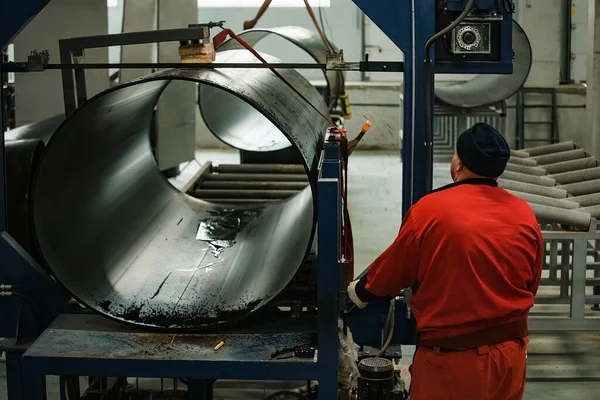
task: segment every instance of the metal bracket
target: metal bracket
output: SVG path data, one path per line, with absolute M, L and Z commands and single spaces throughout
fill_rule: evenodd
M 326 59 L 326 70 L 339 71 L 350 71 L 373 72 L 404 72 L 404 63 L 395 61 L 369 61 L 369 55 L 365 54 L 365 60 L 358 62 L 344 62 L 343 52 L 340 48 L 339 52 L 332 52 L 327 54 Z
M 49 62 L 50 58 L 50 54 L 48 50 L 44 50 L 40 52 L 36 51 L 32 51 L 28 57 L 27 66 L 28 71 L 44 71 L 46 66 Z

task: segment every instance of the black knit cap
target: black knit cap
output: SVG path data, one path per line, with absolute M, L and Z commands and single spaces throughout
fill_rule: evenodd
M 473 172 L 484 177 L 495 178 L 501 176 L 506 167 L 510 154 L 510 149 L 508 144 L 504 138 L 498 131 L 488 124 L 484 123 L 478 123 L 461 134 L 458 139 L 456 148 L 458 156 L 465 166 Z

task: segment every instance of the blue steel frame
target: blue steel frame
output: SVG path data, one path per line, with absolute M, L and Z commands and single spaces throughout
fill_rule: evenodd
M 10 284 L 27 290 L 27 294 L 38 303 L 42 316 L 43 322 L 46 326 L 60 313 L 69 312 L 68 300 L 69 296 L 65 293 L 52 282 L 48 282 L 47 275 L 43 269 L 5 230 L 6 223 L 5 194 L 4 149 L 4 133 L 0 128 L 0 284 Z M 50 0 L 0 0 L 0 49 L 4 49 L 25 25 L 40 12 Z M 15 336 L 15 326 L 19 326 L 19 334 L 23 337 L 34 337 L 38 334 L 33 316 L 27 306 L 19 307 L 18 299 L 11 297 L 1 297 L 0 302 L 0 311 L 2 315 L 3 322 L 0 326 L 0 337 L 8 337 Z M 3 108 L 0 103 L 0 118 L 2 118 L 2 112 Z M 2 74 L 2 66 L 0 62 L 0 77 Z
M 427 192 L 425 185 L 426 166 L 425 133 L 426 122 L 425 95 L 425 59 L 424 48 L 427 41 L 435 33 L 436 9 L 436 0 L 352 0 L 399 48 L 405 55 L 404 87 L 403 156 L 403 189 L 402 206 L 403 214 Z M 447 63 L 434 64 L 434 73 L 461 74 L 505 74 L 512 73 L 512 16 L 505 13 L 503 21 L 503 33 L 501 55 L 501 61 L 494 63 L 487 62 Z M 430 114 L 433 120 L 433 101 Z M 433 71 L 429 78 L 433 79 Z M 429 150 L 433 153 L 433 145 Z
M 340 219 L 340 179 L 339 149 L 334 145 L 326 145 L 319 183 L 318 207 L 319 281 L 318 297 L 319 307 L 319 361 L 315 364 L 287 363 L 286 368 L 272 369 L 240 364 L 224 367 L 228 376 L 240 379 L 312 379 L 316 376 L 320 383 L 321 398 L 333 399 L 337 390 L 337 353 L 338 349 L 337 324 L 339 313 L 338 292 L 338 271 Z M 435 32 L 435 0 L 353 0 L 405 54 L 404 86 L 405 90 L 404 117 L 403 215 L 425 192 L 425 92 L 424 45 Z M 45 281 L 43 270 L 5 231 L 4 133 L 0 131 L 0 282 L 26 287 L 41 306 L 45 324 L 49 324 L 59 313 L 68 312 L 67 295 L 55 286 Z M 10 358 L 13 372 L 9 382 L 9 400 L 42 398 L 43 373 L 58 373 L 66 375 L 78 375 L 81 371 L 76 364 L 62 365 L 52 360 L 24 362 L 28 395 L 23 397 L 19 365 L 20 354 L 16 351 Z M 208 367 L 176 361 L 161 363 L 159 369 L 155 361 L 137 360 L 132 364 L 117 360 L 109 360 L 98 373 L 89 375 L 129 375 L 133 368 L 144 371 L 145 376 L 169 377 L 179 375 L 184 370 L 200 377 L 209 368 L 214 372 L 214 365 Z M 0 48 L 4 48 L 20 30 L 47 4 L 50 0 L 0 0 Z M 443 64 L 435 67 L 435 72 L 454 73 L 510 73 L 512 56 L 511 41 L 503 40 L 502 63 Z M 22 334 L 35 337 L 33 318 L 27 318 L 22 323 Z M 10 336 L 15 332 L 6 332 L 11 323 L 4 323 L 0 328 L 0 336 Z M 11 315 L 3 321 L 17 320 L 19 316 Z M 507 17 L 504 22 L 508 27 L 513 19 Z M 3 317 L 6 309 L 2 307 Z

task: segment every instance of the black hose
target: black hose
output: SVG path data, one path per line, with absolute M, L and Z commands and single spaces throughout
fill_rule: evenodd
M 474 7 L 475 0 L 469 0 L 463 11 L 456 20 L 452 22 L 449 26 L 436 33 L 426 42 L 425 49 L 425 115 L 426 121 L 425 144 L 425 169 L 426 173 L 425 180 L 426 184 L 425 193 L 428 194 L 432 188 L 432 153 L 433 131 L 432 120 L 433 84 L 431 50 L 434 43 L 441 37 L 455 29 L 468 15 Z

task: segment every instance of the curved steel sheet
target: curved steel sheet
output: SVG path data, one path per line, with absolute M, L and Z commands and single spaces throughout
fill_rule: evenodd
M 326 56 L 328 51 L 320 36 L 311 30 L 296 26 L 283 26 L 285 27 L 267 28 L 260 28 L 247 30 L 238 34 L 241 38 L 253 47 L 262 40 L 272 35 L 278 36 L 286 40 L 295 45 L 304 51 L 318 63 L 326 64 Z M 340 79 L 340 73 L 335 71 L 329 71 L 323 70 L 324 77 L 327 84 L 326 92 L 324 94 L 325 100 L 331 108 L 335 104 L 343 84 Z M 240 49 L 244 48 L 234 39 L 229 39 L 217 48 L 217 51 Z M 337 50 L 337 48 L 332 44 L 330 45 Z
M 251 314 L 270 301 L 289 283 L 304 260 L 315 230 L 315 210 L 313 193 L 316 189 L 317 169 L 326 123 L 318 114 L 267 70 L 173 70 L 160 72 L 103 92 L 84 104 L 63 123 L 48 142 L 36 182 L 33 203 L 34 226 L 39 249 L 55 277 L 82 303 L 111 318 L 135 324 L 169 330 L 183 330 L 207 328 L 235 322 Z M 278 129 L 302 156 L 310 185 L 292 198 L 275 205 L 238 205 L 229 207 L 209 203 L 188 197 L 171 186 L 157 169 L 148 138 L 154 107 L 163 90 L 173 80 L 191 81 L 223 90 L 252 106 L 256 112 Z M 241 113 L 235 116 L 242 128 L 248 122 Z M 318 95 L 317 105 L 325 112 L 326 106 Z
M 265 118 L 263 113 L 277 113 L 275 109 L 280 107 L 285 108 L 288 103 L 285 96 L 271 91 L 277 88 L 296 100 L 302 101 L 287 86 L 283 89 L 278 88 L 285 85 L 269 69 L 245 70 L 238 70 L 234 73 L 228 73 L 226 69 L 221 73 L 235 79 L 242 79 L 242 90 L 253 97 L 260 98 L 266 106 L 260 110 L 234 92 L 228 90 L 226 85 L 215 86 L 207 84 L 199 84 L 199 107 L 205 123 L 215 136 L 227 144 L 235 148 L 248 151 L 264 152 L 279 150 L 290 147 L 290 142 L 282 132 L 291 130 L 286 122 L 282 130 L 269 118 Z M 287 69 L 279 71 L 294 87 L 313 104 L 320 108 L 323 113 L 327 114 L 327 108 L 316 89 L 303 77 L 296 70 Z M 231 50 L 218 53 L 216 62 L 223 63 L 261 63 L 256 57 L 246 50 Z M 277 58 L 267 55 L 261 54 L 270 63 L 280 62 Z M 323 120 L 317 113 L 317 118 L 319 122 Z M 303 102 L 303 109 L 308 106 Z
M 5 141 L 14 140 L 38 139 L 46 143 L 55 131 L 65 119 L 64 115 L 58 115 L 53 117 L 32 123 L 24 125 L 14 129 L 10 130 L 5 133 Z
M 6 168 L 5 176 L 6 230 L 24 249 L 34 255 L 32 243 L 30 212 L 30 206 L 31 192 L 37 167 L 44 148 L 44 143 L 39 139 L 6 140 L 4 152 L 4 157 Z
M 493 104 L 507 99 L 519 91 L 527 79 L 531 68 L 532 60 L 532 51 L 530 43 L 525 32 L 518 23 L 513 22 L 513 49 L 514 53 L 513 66 L 514 66 L 513 73 L 509 75 L 479 75 L 467 81 L 444 86 L 437 86 L 435 89 L 435 94 L 438 99 L 452 106 L 468 108 Z

